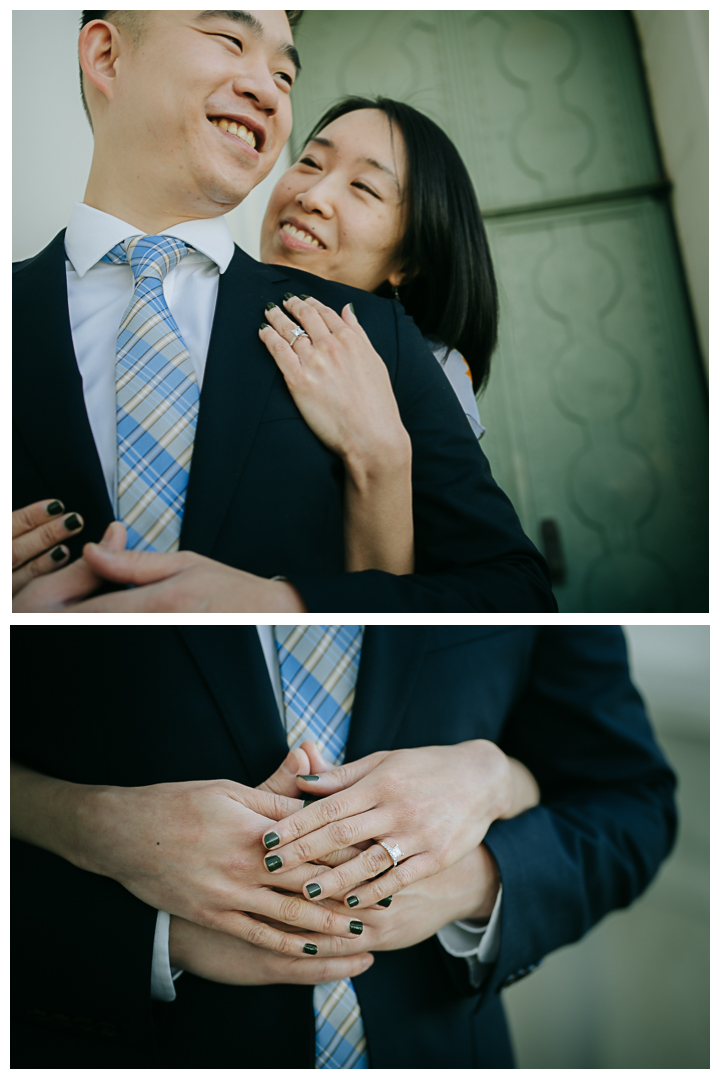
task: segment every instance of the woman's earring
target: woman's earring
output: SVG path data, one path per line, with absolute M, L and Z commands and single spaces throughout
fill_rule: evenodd
M 398 292 L 398 287 L 394 285 L 393 288 L 393 293 L 394 299 L 399 301 L 400 299 L 399 290 Z

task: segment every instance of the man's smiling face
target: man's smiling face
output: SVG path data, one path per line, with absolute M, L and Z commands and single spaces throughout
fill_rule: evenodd
M 171 218 L 175 206 L 182 207 L 182 217 L 209 216 L 232 209 L 269 173 L 289 135 L 292 122 L 290 91 L 297 73 L 296 55 L 285 11 L 147 11 L 145 32 L 135 48 L 120 34 L 121 47 L 112 68 L 111 89 L 103 101 L 91 87 L 96 144 L 104 160 L 116 158 L 123 184 L 132 184 L 133 171 L 145 189 L 145 197 L 166 199 Z

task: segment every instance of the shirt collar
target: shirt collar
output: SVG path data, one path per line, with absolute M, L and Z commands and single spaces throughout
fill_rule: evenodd
M 65 237 L 66 254 L 78 276 L 82 278 L 112 247 L 131 236 L 146 235 L 141 229 L 86 204 L 77 202 L 73 208 Z M 220 274 L 224 273 L 234 253 L 234 244 L 224 217 L 220 217 L 187 221 L 163 230 L 161 234 L 174 236 L 186 242 L 217 264 Z

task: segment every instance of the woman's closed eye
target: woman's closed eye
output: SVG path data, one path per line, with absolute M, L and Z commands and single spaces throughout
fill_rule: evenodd
M 360 181 L 356 181 L 351 185 L 359 189 L 367 192 L 375 198 L 379 200 L 382 199 L 380 195 L 365 183 Z

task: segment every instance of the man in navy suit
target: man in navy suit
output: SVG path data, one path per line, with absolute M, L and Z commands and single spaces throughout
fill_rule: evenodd
M 640 698 L 629 679 L 624 638 L 617 627 L 366 627 L 346 754 L 347 767 L 378 751 L 391 751 L 366 779 L 343 788 L 344 798 L 355 798 L 371 779 L 378 804 L 407 819 L 416 835 L 459 836 L 443 871 L 396 889 L 390 907 L 330 905 L 334 912 L 363 920 L 360 938 L 317 936 L 319 957 L 291 956 L 197 927 L 200 945 L 172 957 L 185 970 L 169 994 L 151 996 L 161 952 L 159 911 L 165 903 L 177 922 L 200 866 L 219 881 L 220 906 L 259 911 L 247 882 L 256 875 L 271 889 L 292 880 L 264 870 L 262 836 L 271 823 L 255 788 L 279 768 L 288 746 L 255 627 L 23 627 L 13 627 L 13 756 L 38 784 L 35 809 L 13 842 L 13 1065 L 22 1068 L 312 1068 L 315 1060 L 311 982 L 353 974 L 372 1068 L 511 1068 L 512 1054 L 499 993 L 534 970 L 548 952 L 579 938 L 609 911 L 628 905 L 644 890 L 672 845 L 675 830 L 674 777 L 654 739 Z M 540 783 L 541 803 L 511 819 L 494 821 L 474 848 L 478 799 L 492 798 L 493 779 L 482 764 L 500 753 L 522 761 Z M 477 905 L 493 912 L 494 955 L 459 947 L 447 925 Z M 76 834 L 89 826 L 105 836 L 98 850 L 76 845 Z M 50 809 L 50 830 L 36 831 L 42 805 Z M 123 866 L 128 842 L 143 865 Z M 223 925 L 230 930 L 242 912 L 229 910 Z M 427 845 L 442 864 L 437 838 Z M 194 918 L 209 925 L 199 903 Z M 251 948 L 250 973 L 241 956 Z
M 401 306 L 366 293 L 284 268 L 259 265 L 233 246 L 222 215 L 237 205 L 270 170 L 291 130 L 290 90 L 299 66 L 285 12 L 85 12 L 79 55 L 96 147 L 84 202 L 76 205 L 68 226 L 43 252 L 15 267 L 14 508 L 57 497 L 82 517 L 85 529 L 66 540 L 74 563 L 32 583 L 15 597 L 16 610 L 91 611 L 555 611 L 544 562 L 524 534 L 509 502 L 493 481 L 488 466 L 439 367 Z M 337 311 L 351 300 L 370 341 L 388 366 L 403 423 L 412 439 L 416 573 L 402 577 L 375 571 L 344 574 L 343 471 L 339 461 L 306 426 L 258 332 L 268 301 L 280 304 L 285 293 L 311 294 Z M 108 253 L 133 235 L 172 235 L 192 250 L 165 278 L 164 295 L 189 352 L 201 396 L 178 553 L 114 553 L 97 545 L 118 511 L 114 342 L 133 287 L 129 265 L 107 265 Z M 226 114 L 242 121 L 245 137 L 221 130 L 212 120 Z M 102 581 L 119 591 L 84 601 Z M 78 560 L 84 540 L 95 544 Z

